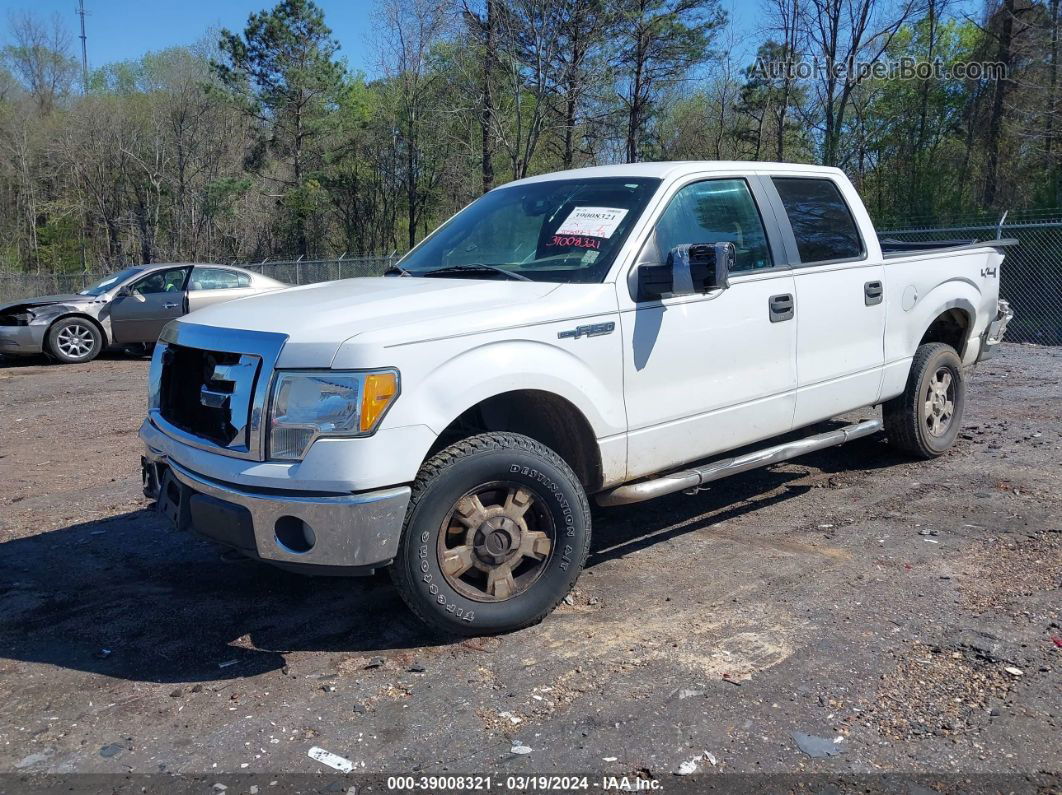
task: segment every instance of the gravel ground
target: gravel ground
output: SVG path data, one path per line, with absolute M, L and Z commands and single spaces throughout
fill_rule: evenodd
M 362 579 L 306 578 L 224 555 L 206 541 L 167 530 L 140 494 L 137 428 L 144 410 L 147 360 L 113 357 L 82 366 L 51 366 L 39 361 L 0 364 L 0 772 L 23 775 L 70 772 L 224 774 L 318 773 L 329 769 L 307 755 L 317 745 L 374 774 L 472 772 L 629 775 L 678 787 L 680 769 L 711 773 L 960 774 L 984 782 L 990 774 L 1049 775 L 1061 770 L 1062 566 L 1062 349 L 1009 345 L 972 378 L 964 432 L 951 454 L 930 463 L 900 459 L 877 436 L 723 482 L 695 497 L 679 495 L 624 509 L 596 510 L 591 562 L 570 601 L 539 626 L 511 635 L 458 642 L 430 637 L 407 612 L 384 576 Z

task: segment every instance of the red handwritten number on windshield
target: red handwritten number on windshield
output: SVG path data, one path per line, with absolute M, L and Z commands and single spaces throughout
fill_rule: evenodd
M 582 248 L 600 250 L 600 240 L 591 237 L 575 236 L 565 236 L 553 235 L 550 245 L 554 246 Z

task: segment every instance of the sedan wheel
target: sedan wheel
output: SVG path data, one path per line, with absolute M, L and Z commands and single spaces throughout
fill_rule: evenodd
M 80 363 L 90 361 L 98 355 L 103 345 L 102 335 L 97 327 L 90 321 L 80 318 L 74 317 L 60 320 L 53 325 L 48 335 L 48 350 L 55 358 L 64 363 Z

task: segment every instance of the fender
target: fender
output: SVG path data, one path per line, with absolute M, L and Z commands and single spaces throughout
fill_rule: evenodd
M 564 399 L 582 414 L 598 442 L 603 476 L 608 483 L 623 478 L 626 472 L 626 413 L 622 398 L 622 378 L 619 334 L 568 342 L 570 349 L 548 342 L 531 339 L 486 341 L 434 364 L 421 372 L 410 372 L 409 364 L 400 364 L 404 382 L 402 397 L 388 414 L 385 424 L 390 427 L 425 424 L 436 438 L 460 415 L 485 400 L 517 390 L 534 390 L 549 393 Z M 431 444 L 417 452 L 422 461 Z
M 902 393 L 905 388 L 914 353 L 933 322 L 943 313 L 956 308 L 965 313 L 970 321 L 964 351 L 960 351 L 961 357 L 976 356 L 976 351 L 968 343 L 969 338 L 977 333 L 978 318 L 985 312 L 977 310 L 985 298 L 980 286 L 965 276 L 955 276 L 938 281 L 932 277 L 936 274 L 926 274 L 901 290 L 891 300 L 896 306 L 890 306 L 886 330 L 885 359 L 880 399 L 886 400 Z M 905 311 L 902 302 L 905 296 L 909 301 L 912 293 L 916 293 L 915 304 Z
M 442 362 L 415 380 L 416 386 L 403 394 L 403 414 L 410 412 L 438 434 L 464 412 L 481 401 L 503 393 L 518 390 L 537 390 L 552 393 L 567 400 L 584 415 L 598 439 L 626 431 L 626 420 L 619 394 L 603 382 L 599 374 L 573 353 L 548 343 L 526 339 L 487 342 L 462 352 Z
M 907 327 L 908 333 L 904 349 L 907 357 L 912 357 L 921 340 L 934 321 L 942 314 L 953 309 L 958 309 L 966 315 L 969 323 L 967 331 L 967 340 L 977 332 L 975 328 L 979 314 L 976 306 L 980 303 L 981 293 L 977 286 L 965 278 L 957 277 L 935 286 L 911 311 L 912 318 Z M 961 358 L 966 347 L 966 343 L 959 352 Z
M 69 305 L 61 304 L 42 306 L 31 325 L 45 325 L 44 337 L 45 341 L 53 325 L 60 320 L 70 317 L 78 317 L 89 321 L 101 332 L 103 347 L 107 347 L 110 343 L 111 339 L 109 318 L 105 321 L 90 314 L 79 310 Z

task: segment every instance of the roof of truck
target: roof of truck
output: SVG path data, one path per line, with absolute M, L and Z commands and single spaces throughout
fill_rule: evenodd
M 713 171 L 730 172 L 776 171 L 781 172 L 805 172 L 811 174 L 837 174 L 842 172 L 835 168 L 815 165 L 752 161 L 664 161 L 600 166 L 568 170 L 539 175 L 508 183 L 498 187 L 506 187 L 519 184 L 570 178 L 617 177 L 651 177 L 663 179 L 689 173 L 700 173 Z

